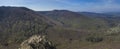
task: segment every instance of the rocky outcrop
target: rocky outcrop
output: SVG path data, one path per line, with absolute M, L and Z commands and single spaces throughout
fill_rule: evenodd
M 45 38 L 45 36 L 37 35 L 35 35 L 33 36 L 21 43 L 20 48 L 18 49 L 55 49 L 55 48 L 52 43 Z
M 120 33 L 120 24 L 119 24 L 115 27 L 111 28 L 108 30 L 107 31 L 108 34 L 116 34 Z

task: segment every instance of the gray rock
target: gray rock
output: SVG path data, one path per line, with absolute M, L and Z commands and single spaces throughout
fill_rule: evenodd
M 37 35 L 35 35 L 33 36 L 21 43 L 20 48 L 18 49 L 56 49 L 51 42 L 46 39 L 45 36 Z

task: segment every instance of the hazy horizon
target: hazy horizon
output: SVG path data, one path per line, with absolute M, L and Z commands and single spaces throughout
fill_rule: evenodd
M 77 11 L 84 12 L 115 12 L 116 11 L 117 13 L 120 9 L 120 0 L 0 0 L 0 6 L 16 6 L 21 7 L 19 6 L 26 7 L 27 7 L 34 10 L 39 11 L 44 11 L 57 10 L 55 9 L 60 10 L 66 10 L 75 11 L 79 12 Z

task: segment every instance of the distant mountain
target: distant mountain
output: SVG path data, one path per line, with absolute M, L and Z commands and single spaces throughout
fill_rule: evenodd
M 70 27 L 80 29 L 89 29 L 87 30 L 91 29 L 90 30 L 94 29 L 92 30 L 100 28 L 98 29 L 102 28 L 100 29 L 107 28 L 109 26 L 108 22 L 106 20 L 98 18 L 92 18 L 95 17 L 100 17 L 98 16 L 103 17 L 104 15 L 99 14 L 99 15 L 95 13 L 87 13 L 81 12 L 83 13 L 74 12 L 66 10 L 54 10 L 52 11 L 39 11 L 38 13 L 42 14 L 43 15 L 48 16 L 48 17 L 53 19 L 57 21 L 62 23 L 65 27 Z M 92 17 L 89 17 L 90 16 Z
M 120 17 L 120 12 L 112 12 L 100 13 L 88 12 L 78 12 L 78 13 L 89 16 L 96 17 Z
M 82 14 L 88 17 L 97 18 L 106 20 L 109 24 L 113 26 L 113 24 L 116 25 L 120 23 L 120 16 L 119 12 L 115 13 L 113 12 L 103 13 L 99 13 L 87 12 L 79 12 L 77 13 Z
M 115 17 L 120 17 L 120 12 L 106 12 L 105 14 L 111 15 Z
M 87 12 L 79 12 L 77 13 L 81 14 L 91 17 L 111 17 L 113 15 L 108 15 L 103 13 L 99 13 Z

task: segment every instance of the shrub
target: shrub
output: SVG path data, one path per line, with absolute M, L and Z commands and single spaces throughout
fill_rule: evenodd
M 103 38 L 101 37 L 90 37 L 86 38 L 87 41 L 92 42 L 99 42 L 103 41 Z

